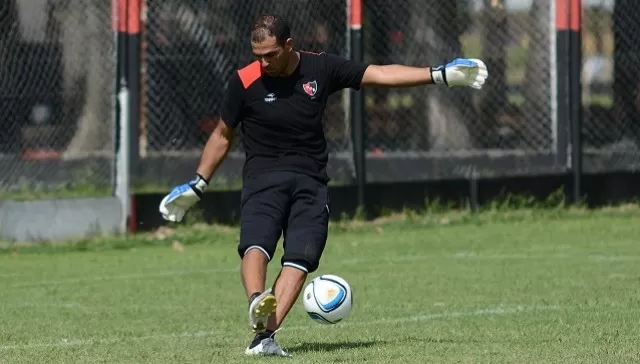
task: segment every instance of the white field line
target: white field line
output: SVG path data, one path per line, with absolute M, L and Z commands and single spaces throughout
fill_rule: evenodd
M 167 277 L 182 276 L 191 274 L 210 273 L 231 273 L 240 271 L 238 267 L 234 268 L 228 267 L 230 268 L 212 268 L 190 269 L 180 269 L 174 270 L 156 271 L 145 273 L 119 274 L 113 275 L 93 276 L 55 280 L 47 280 L 30 282 L 26 282 L 9 285 L 8 288 L 16 288 L 57 285 L 83 283 L 86 282 L 95 282 L 117 280 Z
M 94 313 L 107 311 L 112 312 L 116 310 L 120 311 L 129 310 L 144 310 L 148 311 L 155 310 L 176 311 L 179 309 L 188 310 L 188 307 L 177 305 L 167 305 L 119 304 L 115 306 L 87 305 L 76 302 L 58 303 L 28 303 L 13 304 L 1 304 L 0 309 L 4 308 L 19 309 L 63 309 L 88 312 Z
M 194 274 L 209 273 L 239 273 L 239 261 L 235 267 L 217 268 L 183 269 L 156 271 L 145 273 L 120 274 L 96 276 L 91 276 L 65 279 L 55 280 L 45 280 L 39 281 L 18 283 L 7 286 L 7 288 L 16 288 L 70 284 L 116 280 L 140 279 L 147 278 L 172 277 Z M 431 258 L 434 256 L 420 256 L 411 255 L 407 256 L 399 256 L 388 258 L 383 257 L 371 259 L 349 259 L 330 261 L 323 264 L 330 266 L 351 265 L 376 262 L 385 262 L 394 263 L 406 261 L 419 261 Z
M 463 317 L 486 316 L 499 316 L 526 312 L 562 310 L 562 307 L 553 305 L 545 306 L 501 306 L 466 312 L 449 312 L 433 314 L 424 314 L 401 318 L 395 318 L 382 319 L 366 322 L 358 322 L 352 321 L 343 323 L 341 326 L 359 326 L 382 325 L 387 325 L 401 323 L 419 322 L 440 319 L 447 319 Z M 292 327 L 292 329 L 308 329 L 308 326 L 299 326 L 297 327 Z M 331 327 L 329 324 L 324 327 Z M 287 330 L 286 326 L 283 330 Z
M 580 259 L 588 259 L 594 262 L 633 261 L 640 261 L 640 256 L 624 256 L 597 254 L 580 255 L 570 254 L 498 254 L 486 254 L 463 251 L 451 254 L 417 255 L 396 256 L 386 258 L 382 257 L 370 259 L 357 258 L 325 261 L 322 267 L 327 267 L 373 263 L 396 263 L 418 261 L 425 261 L 431 259 L 444 259 L 493 260 L 538 260 L 551 259 L 555 260 Z M 237 267 L 215 268 L 183 269 L 156 271 L 145 273 L 120 274 L 97 276 L 91 276 L 56 280 L 47 280 L 17 283 L 6 286 L 5 289 L 82 283 L 106 281 L 183 276 L 192 274 L 213 273 L 239 273 L 239 263 Z
M 180 269 L 160 271 L 156 271 L 145 273 L 120 274 L 97 276 L 93 276 L 55 280 L 48 280 L 29 282 L 25 282 L 8 285 L 7 289 L 18 288 L 72 284 L 88 282 L 96 282 L 116 280 L 141 279 L 148 278 L 173 277 L 195 274 L 210 273 L 239 273 L 239 260 L 238 265 L 234 267 L 218 268 Z M 391 264 L 396 263 L 412 261 L 422 261 L 437 258 L 437 255 L 422 256 L 416 255 L 406 255 L 408 256 L 381 257 L 370 259 L 352 258 L 354 259 L 331 260 L 323 263 L 323 266 L 336 266 L 353 265 L 369 263 L 387 263 Z
M 7 274 L 0 274 L 0 278 L 9 278 L 22 277 L 24 276 L 19 273 L 11 273 Z
M 640 256 L 628 255 L 617 255 L 595 254 L 568 254 L 564 253 L 548 254 L 530 253 L 532 254 L 504 254 L 498 253 L 494 254 L 490 254 L 471 252 L 459 252 L 452 255 L 453 258 L 467 259 L 490 260 L 541 260 L 546 259 L 557 260 L 580 259 L 588 259 L 597 262 L 624 261 L 635 261 L 640 260 Z
M 465 317 L 494 316 L 502 316 L 512 314 L 517 314 L 527 312 L 557 310 L 562 310 L 562 306 L 517 306 L 513 307 L 505 306 L 498 306 L 472 311 L 449 312 L 430 314 L 424 314 L 405 317 L 381 319 L 376 320 L 359 322 L 355 321 L 349 321 L 335 325 L 322 325 L 310 321 L 310 325 L 301 325 L 288 327 L 284 326 L 281 332 L 309 330 L 311 328 L 338 329 L 342 327 L 363 327 L 396 324 L 421 322 L 440 319 L 453 319 Z M 0 345 L 0 351 L 13 350 L 26 350 L 40 348 L 59 348 L 111 344 L 135 341 L 156 340 L 174 340 L 184 338 L 195 338 L 206 337 L 224 334 L 222 331 L 197 331 L 193 332 L 189 332 L 158 334 L 136 337 L 131 337 L 84 339 L 62 339 L 58 342 L 40 343 L 31 343 L 8 345 Z

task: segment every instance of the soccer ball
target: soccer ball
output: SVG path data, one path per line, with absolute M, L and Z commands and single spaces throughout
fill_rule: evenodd
M 334 324 L 339 322 L 345 318 L 350 312 L 352 308 L 352 291 L 350 285 L 341 277 L 334 275 L 322 275 L 313 279 L 305 288 L 303 294 L 303 301 L 304 307 L 307 313 L 314 321 L 324 324 Z

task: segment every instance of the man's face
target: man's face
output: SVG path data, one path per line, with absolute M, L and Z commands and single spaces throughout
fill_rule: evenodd
M 267 36 L 262 42 L 252 42 L 252 50 L 254 55 L 260 62 L 266 74 L 270 76 L 278 76 L 284 72 L 288 65 L 290 53 L 292 49 L 292 38 L 288 38 L 284 45 L 279 45 L 277 42 L 275 37 L 271 36 Z

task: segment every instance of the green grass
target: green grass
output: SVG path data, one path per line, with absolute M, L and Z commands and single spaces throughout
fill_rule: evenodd
M 354 288 L 354 310 L 345 322 L 328 328 L 307 318 L 298 302 L 278 336 L 280 343 L 293 354 L 292 363 L 628 363 L 640 361 L 640 294 L 640 212 L 636 207 L 601 212 L 557 210 L 489 211 L 476 216 L 463 212 L 440 212 L 429 215 L 404 215 L 388 217 L 373 223 L 346 221 L 332 224 L 330 238 L 319 273 L 335 273 L 347 279 Z M 250 360 L 241 355 L 250 337 L 246 324 L 246 302 L 237 270 L 236 228 L 203 226 L 168 229 L 129 238 L 104 238 L 72 244 L 25 247 L 6 245 L 0 257 L 0 363 L 234 363 L 279 362 L 283 360 Z M 270 268 L 269 280 L 277 273 L 279 255 Z
M 24 187 L 15 189 L 0 189 L 0 200 L 23 201 L 31 201 L 44 199 L 63 198 L 84 198 L 103 197 L 112 195 L 112 186 L 100 186 L 96 184 L 81 184 L 83 185 L 61 187 L 43 188 Z
M 71 186 L 43 188 L 35 188 L 30 186 L 14 189 L 0 189 L 0 201 L 4 200 L 17 201 L 32 201 L 46 199 L 79 198 L 86 198 L 105 197 L 113 195 L 113 187 L 109 185 L 87 184 L 80 184 Z M 156 193 L 167 194 L 176 184 L 139 182 L 134 184 L 132 191 L 138 194 L 152 194 Z M 240 190 L 242 187 L 242 180 L 231 180 L 222 175 L 216 175 L 209 184 L 208 191 L 229 191 Z M 328 183 L 332 186 L 342 185 L 341 181 L 333 180 Z M 189 182 L 190 176 L 185 176 L 183 183 Z
M 29 201 L 45 199 L 70 198 L 83 198 L 104 197 L 113 195 L 113 187 L 109 185 L 85 184 L 61 187 L 41 188 L 26 187 L 10 190 L 6 190 L 0 189 L 0 200 L 25 201 Z M 137 193 L 167 193 L 175 186 L 167 184 L 138 183 L 131 189 Z M 236 190 L 241 188 L 241 182 L 231 182 L 222 178 L 218 178 L 211 181 L 208 190 L 213 191 L 221 191 Z M 188 182 L 187 175 L 184 182 Z

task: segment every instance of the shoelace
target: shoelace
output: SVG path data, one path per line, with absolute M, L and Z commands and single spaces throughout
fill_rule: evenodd
M 263 350 L 269 353 L 272 353 L 280 355 L 286 354 L 286 353 L 277 343 L 273 338 L 269 337 L 263 341 Z
M 278 345 L 274 338 L 275 334 L 283 328 L 281 327 L 276 330 L 267 338 L 263 344 L 263 347 L 268 350 L 266 351 L 276 352 L 279 354 L 285 353 L 283 349 Z
M 277 329 L 269 336 L 269 338 L 273 338 L 277 332 L 278 332 L 283 328 L 281 327 Z

